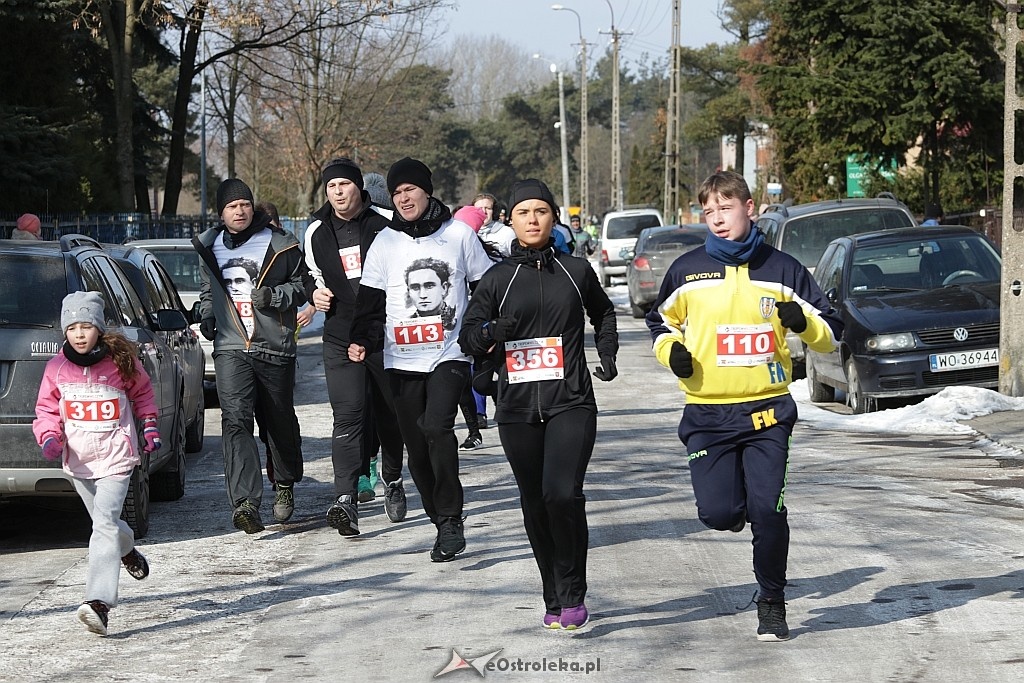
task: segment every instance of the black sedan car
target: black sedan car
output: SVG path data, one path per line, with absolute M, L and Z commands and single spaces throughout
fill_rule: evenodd
M 704 244 L 708 231 L 706 224 L 685 224 L 649 227 L 642 230 L 638 237 L 632 257 L 627 266 L 626 277 L 631 310 L 633 317 L 642 319 L 659 293 L 664 276 L 669 267 L 680 255 Z
M 834 306 L 842 312 L 845 328 L 837 350 L 825 355 L 808 350 L 807 372 L 810 400 L 817 402 L 833 401 L 835 389 L 843 390 L 854 413 L 877 411 L 879 399 L 932 395 L 947 386 L 964 385 L 991 388 L 998 386 L 1001 255 L 986 237 L 963 226 L 938 226 L 889 230 L 839 238 L 829 243 L 813 275 Z

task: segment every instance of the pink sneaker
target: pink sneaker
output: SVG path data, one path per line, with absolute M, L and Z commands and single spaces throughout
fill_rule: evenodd
M 573 607 L 563 608 L 559 617 L 559 623 L 562 629 L 573 630 L 579 629 L 586 625 L 589 621 L 589 613 L 585 605 L 581 603 L 580 605 Z

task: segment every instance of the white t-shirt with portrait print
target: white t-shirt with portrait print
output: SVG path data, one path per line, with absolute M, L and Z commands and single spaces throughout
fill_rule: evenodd
M 478 281 L 492 264 L 475 232 L 467 224 L 451 219 L 432 235 L 416 238 L 391 228 L 381 231 L 373 242 L 362 265 L 361 285 L 386 291 L 386 307 L 384 363 L 386 368 L 418 372 L 431 372 L 442 362 L 452 360 L 471 362 L 470 358 L 462 353 L 457 341 L 468 302 L 468 282 Z
M 212 250 L 221 272 L 221 278 L 238 314 L 246 333 L 246 339 L 252 339 L 255 328 L 255 319 L 251 296 L 252 290 L 258 286 L 258 275 L 269 249 L 272 233 L 271 229 L 265 229 L 250 237 L 244 244 L 234 249 L 228 249 L 223 243 L 222 237 L 218 237 L 212 246 Z

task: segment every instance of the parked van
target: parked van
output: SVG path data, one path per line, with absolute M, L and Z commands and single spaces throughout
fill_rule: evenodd
M 652 208 L 635 208 L 608 212 L 603 219 L 600 235 L 601 258 L 597 267 L 601 283 L 605 287 L 610 286 L 611 276 L 625 276 L 637 239 L 644 228 L 664 225 L 663 217 L 659 210 Z

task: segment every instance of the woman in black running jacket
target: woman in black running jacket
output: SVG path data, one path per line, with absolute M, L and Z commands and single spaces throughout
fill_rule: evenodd
M 551 235 L 558 209 L 549 188 L 539 180 L 527 179 L 514 184 L 509 203 L 512 225 L 518 239 L 512 243 L 511 256 L 488 270 L 474 291 L 459 338 L 463 352 L 476 356 L 490 355 L 499 359 L 495 417 L 502 446 L 519 487 L 525 528 L 541 573 L 545 606 L 544 627 L 551 629 L 578 629 L 587 623 L 589 616 L 585 606 L 588 533 L 582 484 L 596 438 L 597 407 L 584 350 L 586 317 L 594 328 L 601 366 L 593 375 L 606 382 L 615 378 L 618 340 L 614 307 L 587 261 L 557 251 Z

